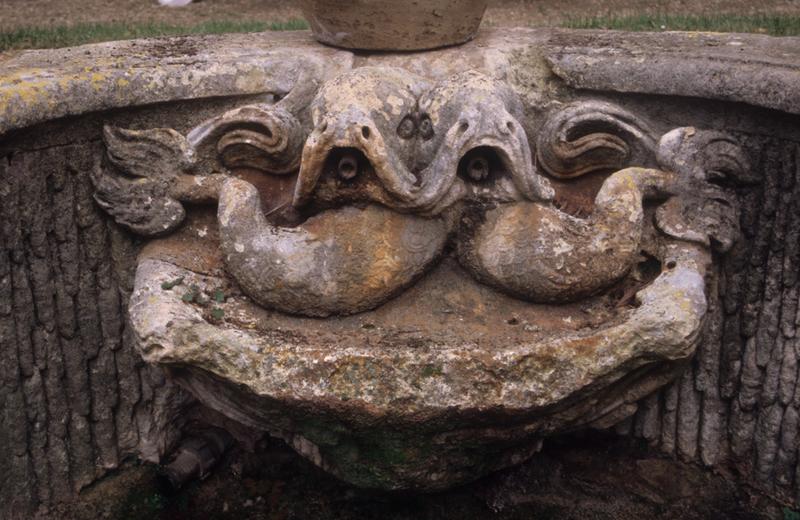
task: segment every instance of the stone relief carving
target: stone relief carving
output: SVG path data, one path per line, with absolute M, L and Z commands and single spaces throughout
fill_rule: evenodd
M 313 71 L 300 76 L 295 89 L 274 104 L 247 106 L 232 110 L 200 125 L 184 136 L 172 129 L 155 129 L 139 131 L 108 127 L 103 130 L 109 161 L 116 171 L 107 170 L 93 179 L 96 187 L 95 200 L 120 224 L 141 235 L 155 236 L 167 233 L 182 223 L 185 215 L 182 203 L 200 203 L 218 200 L 221 184 L 226 180 L 228 168 L 248 167 L 273 175 L 284 175 L 296 171 L 307 135 L 307 106 L 318 85 Z
M 202 401 L 238 421 L 281 437 L 318 465 L 361 486 L 439 489 L 526 458 L 547 434 L 593 425 L 609 425 L 629 414 L 632 403 L 669 381 L 695 349 L 707 308 L 705 281 L 714 251 L 725 252 L 738 237 L 738 217 L 733 188 L 749 178 L 748 156 L 733 137 L 714 131 L 680 127 L 660 136 L 646 120 L 610 103 L 587 99 L 560 106 L 546 117 L 535 136 L 527 135 L 523 105 L 510 86 L 472 70 L 435 83 L 398 68 L 363 66 L 321 84 L 313 80 L 273 104 L 243 106 L 202 124 L 184 136 L 171 129 L 134 130 L 106 127 L 107 167 L 95 177 L 96 200 L 116 221 L 142 236 L 158 237 L 141 254 L 129 313 L 144 359 L 167 367 Z M 499 324 L 521 325 L 512 334 L 498 330 Z

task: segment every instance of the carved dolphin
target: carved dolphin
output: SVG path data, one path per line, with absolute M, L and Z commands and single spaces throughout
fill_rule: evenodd
M 617 172 L 606 179 L 596 197 L 592 214 L 588 219 L 580 219 L 541 203 L 521 202 L 502 205 L 487 211 L 468 237 L 459 240 L 459 259 L 480 280 L 524 299 L 542 302 L 566 302 L 590 295 L 620 280 L 633 265 L 639 254 L 643 230 L 643 198 L 668 193 L 673 189 L 673 174 L 654 169 L 628 168 Z
M 447 190 L 460 185 L 456 178 L 460 161 L 472 152 L 483 149 L 493 151 L 501 161 L 500 169 L 510 177 L 489 180 L 489 161 L 479 153 L 466 164 L 466 190 L 479 198 L 499 200 L 520 200 L 546 201 L 553 199 L 554 191 L 549 182 L 536 171 L 526 132 L 521 122 L 523 118 L 523 107 L 516 94 L 505 84 L 476 71 L 467 71 L 450 77 L 422 96 L 419 103 L 421 112 L 430 118 L 433 127 L 439 131 L 430 140 L 421 142 L 422 157 L 435 152 L 439 159 L 432 176 L 422 179 L 422 188 L 415 199 L 417 206 L 424 208 L 444 197 Z M 495 181 L 487 188 L 485 181 Z
M 263 213 L 258 193 L 254 186 L 244 181 L 231 178 L 224 183 L 220 195 L 218 214 L 222 250 L 228 271 L 238 282 L 244 293 L 263 306 L 288 313 L 318 317 L 356 313 L 376 307 L 414 282 L 442 254 L 449 228 L 442 219 L 407 215 L 374 205 L 362 209 L 351 206 L 318 214 L 296 228 L 277 227 L 269 223 Z
M 341 75 L 323 85 L 312 104 L 311 115 L 314 128 L 305 143 L 294 198 L 295 205 L 304 205 L 313 195 L 324 203 L 328 193 L 338 204 L 347 200 L 375 201 L 393 208 L 413 200 L 417 178 L 405 165 L 413 154 L 411 143 L 399 136 L 398 131 L 405 116 L 415 109 L 420 90 L 426 87 L 425 81 L 401 69 L 385 67 L 363 67 Z M 333 169 L 332 175 L 326 175 L 326 164 L 336 150 L 345 152 Z M 371 175 L 368 179 L 357 158 L 348 154 L 361 153 L 368 163 Z
M 469 192 L 464 183 L 456 182 L 459 163 L 466 153 L 475 148 L 488 147 L 496 151 L 513 180 L 514 187 L 504 190 L 518 192 L 517 198 L 548 200 L 554 196 L 548 182 L 536 173 L 526 134 L 518 119 L 522 113 L 521 104 L 508 87 L 477 72 L 459 74 L 430 89 L 425 81 L 401 69 L 364 67 L 345 74 L 324 85 L 314 102 L 312 116 L 315 128 L 306 142 L 295 197 L 295 205 L 305 204 L 314 196 L 317 201 L 341 203 L 343 199 L 373 201 L 399 210 L 436 215 Z M 360 171 L 355 160 L 345 156 L 338 164 L 338 175 L 325 175 L 327 162 L 336 149 L 357 151 L 363 154 L 371 170 L 372 179 L 359 180 Z

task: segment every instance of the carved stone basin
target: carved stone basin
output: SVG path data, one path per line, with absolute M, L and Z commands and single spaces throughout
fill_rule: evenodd
M 94 176 L 96 201 L 131 231 L 153 237 L 140 254 L 129 311 L 137 346 L 147 362 L 163 367 L 205 405 L 238 422 L 284 439 L 317 465 L 351 483 L 367 488 L 436 490 L 464 482 L 528 458 L 548 435 L 588 427 L 609 427 L 635 412 L 636 402 L 672 380 L 694 353 L 707 311 L 706 276 L 714 251 L 729 249 L 737 233 L 738 214 L 723 180 L 748 170 L 735 142 L 714 132 L 679 127 L 661 135 L 621 106 L 593 100 L 561 104 L 547 115 L 531 141 L 522 100 L 505 82 L 478 71 L 461 72 L 434 82 L 396 67 L 358 67 L 322 82 L 309 76 L 276 102 L 242 106 L 204 122 L 184 135 L 167 127 L 136 131 L 106 126 L 107 165 Z
M 422 2 L 411 2 L 392 0 L 301 0 L 300 5 L 316 39 L 323 43 L 351 49 L 388 50 L 423 50 L 463 43 L 475 37 L 489 0 L 429 0 Z
M 238 421 L 284 439 L 320 467 L 358 486 L 387 489 L 441 489 L 522 461 L 537 450 L 544 436 L 591 425 L 609 425 L 628 414 L 635 401 L 670 379 L 694 349 L 705 314 L 704 255 L 695 247 L 671 246 L 663 268 L 652 283 L 637 293 L 637 304 L 620 304 L 618 296 L 603 296 L 557 307 L 529 304 L 504 295 L 475 282 L 455 261 L 447 259 L 411 289 L 374 311 L 326 320 L 290 316 L 255 306 L 224 273 L 221 257 L 207 244 L 217 238 L 213 214 L 196 217 L 176 235 L 150 243 L 141 256 L 130 311 L 139 346 L 146 361 L 164 366 L 202 402 Z

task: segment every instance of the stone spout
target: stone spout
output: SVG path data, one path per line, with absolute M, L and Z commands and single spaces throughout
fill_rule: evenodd
M 640 252 L 643 229 L 643 198 L 670 192 L 673 181 L 671 174 L 651 169 L 629 168 L 615 173 L 605 181 L 595 199 L 594 209 L 589 219 L 579 219 L 544 204 L 523 202 L 499 206 L 486 212 L 484 219 L 471 228 L 471 236 L 459 241 L 459 256 L 462 264 L 481 280 L 523 299 L 542 302 L 566 302 L 590 295 L 620 280 L 634 264 Z
M 175 494 L 186 484 L 196 479 L 202 479 L 208 476 L 220 459 L 235 441 L 228 432 L 219 428 L 215 428 L 198 435 L 184 440 L 177 451 L 171 463 L 161 469 L 156 479 L 156 484 L 159 490 L 163 495 L 170 496 Z
M 526 132 L 521 122 L 524 118 L 519 99 L 507 86 L 480 73 L 470 71 L 453 76 L 441 82 L 420 99 L 420 110 L 429 116 L 436 131 L 431 139 L 420 143 L 422 156 L 436 154 L 431 166 L 421 173 L 421 186 L 415 198 L 415 207 L 425 210 L 435 205 L 444 206 L 443 202 L 462 197 L 505 201 L 518 200 L 546 201 L 553 198 L 554 192 L 549 182 L 536 171 Z M 466 160 L 463 177 L 458 179 L 459 162 Z M 497 158 L 497 164 L 491 165 L 487 153 Z
M 237 280 L 244 293 L 263 306 L 288 313 L 316 317 L 351 314 L 374 308 L 412 284 L 442 254 L 449 228 L 442 219 L 403 215 L 381 207 L 371 205 L 364 208 L 348 207 L 324 212 L 309 219 L 299 227 L 287 228 L 271 225 L 263 214 L 258 193 L 253 185 L 237 179 L 229 179 L 222 187 L 218 212 L 222 250 L 229 273 Z
M 340 204 L 344 201 L 374 202 L 391 207 L 410 204 L 417 189 L 417 178 L 405 163 L 413 153 L 413 141 L 397 133 L 403 122 L 415 109 L 420 92 L 426 88 L 427 82 L 405 70 L 389 67 L 361 67 L 325 83 L 316 96 L 310 108 L 313 129 L 304 145 L 294 202 L 298 206 L 308 203 L 312 198 L 324 204 L 330 199 Z M 337 164 L 329 168 L 328 160 L 342 150 L 359 152 L 368 170 L 343 177 L 336 174 Z
M 391 201 L 396 200 L 396 204 L 409 203 L 414 197 L 416 177 L 402 165 L 402 161 L 379 128 L 370 114 L 355 107 L 349 107 L 346 111 L 329 116 L 318 124 L 305 143 L 295 196 L 295 205 L 304 205 L 316 189 L 325 170 L 325 164 L 334 150 L 348 150 L 360 152 L 369 163 L 374 176 L 374 181 L 386 194 L 383 198 L 375 195 L 375 188 L 364 186 L 356 190 L 366 194 L 362 197 L 353 197 L 354 200 L 371 200 L 388 205 L 396 205 Z M 359 179 L 357 168 L 353 168 L 344 173 L 340 167 L 346 164 L 337 164 L 338 178 L 330 180 L 336 183 L 336 198 L 341 200 L 343 188 L 340 184 L 344 181 L 359 187 L 366 179 Z M 356 161 L 350 154 L 346 154 L 351 165 Z
M 554 191 L 549 182 L 536 171 L 525 131 L 521 123 L 495 100 L 494 106 L 484 101 L 480 104 L 471 105 L 461 113 L 459 129 L 475 128 L 472 135 L 462 147 L 460 156 L 469 158 L 465 170 L 470 190 L 476 198 L 488 198 L 484 192 L 490 192 L 489 199 L 525 199 L 533 201 L 545 201 L 553 199 Z M 473 152 L 487 151 L 495 154 L 501 164 L 499 168 L 506 177 L 494 180 L 490 175 L 489 162 L 485 154 L 478 153 L 472 158 Z
M 524 115 L 520 101 L 507 86 L 474 71 L 455 75 L 430 88 L 420 79 L 395 69 L 383 68 L 364 68 L 331 81 L 320 91 L 313 108 L 314 128 L 304 146 L 294 201 L 295 206 L 303 206 L 313 200 L 322 204 L 349 202 L 374 202 L 400 211 L 428 215 L 439 215 L 460 199 L 474 197 L 507 200 L 529 199 L 534 201 L 551 200 L 553 191 L 547 180 L 537 173 L 522 120 Z M 459 164 L 466 155 L 482 147 L 498 158 L 497 175 L 490 175 L 490 164 L 480 166 L 486 171 L 476 179 L 458 179 Z M 341 161 L 339 154 L 354 151 L 363 155 L 365 169 L 353 168 L 354 160 Z M 381 95 L 364 95 L 371 90 Z

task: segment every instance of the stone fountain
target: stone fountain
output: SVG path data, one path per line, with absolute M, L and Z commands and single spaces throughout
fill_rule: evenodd
M 69 50 L 29 52 L 6 60 L 0 91 L 0 165 L 9 201 L 25 197 L 15 180 L 44 171 L 59 172 L 46 193 L 70 192 L 112 238 L 104 239 L 115 274 L 99 287 L 120 285 L 125 343 L 142 359 L 188 392 L 220 422 L 281 438 L 314 464 L 356 486 L 393 490 L 436 490 L 463 483 L 531 458 L 548 436 L 589 428 L 610 428 L 636 413 L 640 402 L 685 373 L 710 327 L 719 327 L 721 260 L 742 245 L 743 193 L 763 181 L 765 147 L 798 139 L 798 43 L 757 36 L 667 33 L 659 35 L 515 29 L 483 32 L 468 44 L 415 53 L 359 53 L 325 47 L 303 33 L 110 43 Z M 186 393 L 168 394 L 128 447 L 157 459 L 168 450 Z M 345 45 L 358 36 L 325 29 L 319 38 Z M 6 202 L 12 243 L 16 209 Z M 41 150 L 66 151 L 44 159 Z M 742 72 L 726 74 L 734 62 Z
M 713 176 L 742 177 L 749 166 L 735 141 L 724 146 L 725 171 L 716 173 L 715 132 L 684 127 L 664 132 L 619 104 L 592 99 L 568 101 L 548 112 L 536 133 L 530 131 L 523 98 L 502 78 L 468 66 L 433 79 L 422 75 L 426 57 L 413 69 L 382 60 L 324 75 L 314 60 L 299 64 L 297 83 L 271 101 L 239 106 L 181 133 L 171 128 L 130 129 L 105 125 L 106 165 L 94 174 L 95 200 L 117 223 L 144 237 L 156 237 L 140 252 L 129 312 L 139 351 L 148 363 L 163 366 L 202 403 L 238 422 L 280 438 L 322 468 L 358 486 L 387 489 L 442 489 L 530 458 L 546 435 L 617 422 L 631 413 L 632 404 L 674 378 L 695 350 L 707 310 L 706 276 L 714 249 L 723 254 L 737 238 L 738 216 L 733 194 L 716 184 Z M 327 28 L 320 39 L 344 32 Z

